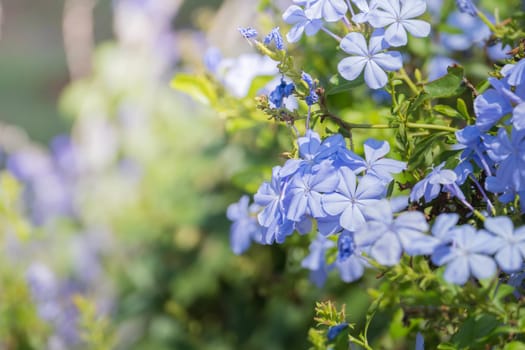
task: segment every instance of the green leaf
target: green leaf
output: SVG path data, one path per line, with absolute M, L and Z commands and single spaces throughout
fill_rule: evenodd
M 329 80 L 331 86 L 327 87 L 326 94 L 331 95 L 351 90 L 351 89 L 361 85 L 365 82 L 362 74 L 356 79 L 352 81 L 345 80 L 345 79 L 338 75 L 333 75 Z
M 525 350 L 525 345 L 524 343 L 515 341 L 515 342 L 508 343 L 504 348 L 503 350 Z
M 197 101 L 204 104 L 208 105 L 212 105 L 216 103 L 217 99 L 217 95 L 214 88 L 212 83 L 205 77 L 201 75 L 195 75 L 180 73 L 175 76 L 170 83 L 170 86 L 175 89 L 185 93 L 189 95 Z
M 424 87 L 424 91 L 429 94 L 430 98 L 442 98 L 453 97 L 461 95 L 465 90 L 465 86 L 463 81 L 464 73 L 464 69 L 460 66 L 456 65 L 454 66 L 448 67 L 448 73 L 444 76 L 425 85 Z
M 441 104 L 440 105 L 436 105 L 433 109 L 437 112 L 446 116 L 451 117 L 461 117 L 461 116 L 457 110 L 447 105 L 443 105 Z
M 465 321 L 459 331 L 452 337 L 452 341 L 457 344 L 460 348 L 469 347 L 477 343 L 482 343 L 500 323 L 495 316 L 487 314 L 485 315 L 470 317 Z
M 467 106 L 464 100 L 460 98 L 458 98 L 457 101 L 457 105 L 456 107 L 459 112 L 464 118 L 465 119 L 470 119 L 470 114 L 469 114 Z

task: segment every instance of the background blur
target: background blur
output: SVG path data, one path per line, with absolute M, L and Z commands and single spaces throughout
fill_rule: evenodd
M 231 179 L 251 164 L 267 171 L 290 140 L 281 141 L 271 129 L 261 131 L 265 139 L 263 147 L 249 149 L 250 137 L 229 138 L 224 131 L 224 120 L 212 111 L 169 88 L 169 81 L 177 71 L 205 72 L 204 55 L 209 47 L 217 47 L 227 58 L 252 50 L 239 36 L 236 28 L 253 24 L 258 1 L 180 0 L 57 1 L 1 0 L 0 49 L 0 194 L 1 253 L 0 258 L 0 349 L 304 349 L 316 299 L 341 296 L 356 303 L 352 306 L 351 321 L 362 317 L 367 305 L 365 293 L 357 284 L 350 288 L 332 280 L 324 290 L 315 289 L 299 265 L 308 252 L 308 242 L 299 236 L 292 239 L 293 249 L 286 254 L 287 247 L 252 247 L 246 255 L 234 256 L 229 245 L 229 224 L 225 217 L 226 207 L 244 192 Z M 275 15 L 270 11 L 262 16 L 270 27 Z M 252 182 L 261 181 L 262 171 Z

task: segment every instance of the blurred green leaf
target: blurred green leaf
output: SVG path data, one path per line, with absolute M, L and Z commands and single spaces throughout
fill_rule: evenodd
M 205 77 L 201 75 L 196 75 L 180 73 L 174 77 L 170 83 L 170 86 L 175 89 L 185 93 L 189 95 L 197 101 L 204 104 L 208 105 L 212 105 L 216 104 L 217 100 L 217 95 L 215 90 L 211 82 Z

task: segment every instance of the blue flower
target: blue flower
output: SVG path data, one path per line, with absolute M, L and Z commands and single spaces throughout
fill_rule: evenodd
M 294 3 L 298 4 L 302 6 L 306 6 L 305 12 L 308 18 L 318 19 L 322 18 L 328 22 L 336 22 L 343 18 L 348 10 L 347 5 L 344 0 L 294 0 Z
M 487 153 L 492 160 L 497 163 L 496 178 L 503 183 L 511 185 L 513 190 L 517 192 L 525 190 L 525 130 L 520 131 L 513 129 L 509 140 L 506 130 L 502 128 L 498 132 L 497 136 L 491 136 L 487 135 L 485 138 L 485 144 L 487 147 Z
M 435 240 L 430 236 L 423 233 L 429 229 L 424 215 L 418 211 L 405 212 L 401 214 L 394 219 L 391 204 L 386 200 L 382 200 L 369 210 L 368 214 L 370 219 L 366 228 L 355 233 L 354 238 L 357 245 L 362 247 L 366 246 L 369 250 L 370 256 L 382 265 L 391 266 L 398 263 L 404 250 L 410 256 L 418 255 L 428 255 L 432 253 L 435 246 L 437 245 Z
M 263 41 L 265 45 L 269 45 L 272 42 L 274 42 L 275 46 L 278 50 L 284 50 L 284 42 L 279 30 L 279 26 L 272 29 L 272 30 L 264 39 L 264 41 Z
M 416 338 L 415 350 L 424 350 L 424 339 L 421 333 L 419 332 L 418 331 Z
M 525 257 L 525 227 L 521 227 L 514 231 L 514 226 L 510 218 L 506 217 L 495 217 L 493 218 L 487 218 L 484 224 L 486 230 L 500 238 L 494 240 L 497 247 L 495 258 L 496 261 L 502 270 L 508 273 L 519 271 L 523 266 L 523 264 Z
M 346 322 L 342 322 L 342 323 L 329 327 L 329 328 L 327 332 L 327 339 L 330 341 L 334 340 L 341 332 L 347 328 L 348 328 L 348 323 Z
M 473 17 L 468 14 L 457 11 L 453 11 L 449 16 L 447 20 L 447 25 L 451 27 L 459 29 L 462 33 L 441 33 L 440 39 L 443 46 L 449 50 L 462 51 L 469 49 L 474 44 L 481 45 L 489 38 L 491 34 L 490 30 L 482 20 L 477 17 Z
M 340 234 L 338 242 L 338 253 L 335 265 L 339 271 L 341 278 L 344 282 L 352 282 L 362 277 L 365 269 L 366 261 L 361 255 L 361 253 L 354 241 L 353 236 L 350 232 L 346 231 Z
M 252 39 L 257 37 L 258 33 L 254 28 L 248 27 L 245 28 L 239 27 L 238 30 L 242 36 L 246 39 Z
M 356 80 L 364 69 L 364 78 L 367 85 L 373 89 L 378 89 L 386 85 L 388 79 L 385 71 L 394 71 L 399 70 L 402 66 L 402 58 L 400 52 L 385 52 L 387 46 L 383 39 L 383 30 L 377 30 L 372 34 L 368 46 L 364 36 L 360 33 L 354 32 L 347 35 L 341 41 L 340 46 L 343 51 L 352 56 L 345 58 L 338 63 L 338 72 L 347 80 Z
M 352 21 L 355 23 L 363 23 L 368 22 L 370 13 L 372 13 L 374 9 L 375 9 L 377 5 L 375 1 L 373 0 L 369 2 L 368 0 L 352 0 L 352 2 L 356 5 L 360 12 L 356 14 L 352 17 Z
M 524 84 L 525 82 L 525 59 L 521 59 L 513 68 L 508 78 L 508 83 L 513 86 L 519 86 Z
M 448 71 L 448 67 L 458 63 L 448 57 L 444 56 L 434 56 L 429 63 L 427 70 L 429 72 L 428 79 L 430 81 L 432 81 L 442 77 L 442 76 L 446 75 Z
M 288 203 L 287 208 L 287 219 L 294 221 L 300 221 L 304 215 L 308 215 L 317 218 L 326 216 L 321 206 L 321 199 L 322 193 L 330 192 L 334 191 L 338 184 L 339 179 L 335 170 L 331 167 L 329 163 L 325 163 L 325 166 L 315 173 L 311 173 L 307 171 L 303 171 L 295 175 L 291 180 L 287 188 Z
M 364 226 L 366 222 L 367 210 L 378 203 L 379 200 L 384 196 L 385 186 L 380 180 L 373 176 L 366 175 L 361 178 L 357 185 L 357 178 L 353 171 L 346 167 L 341 167 L 339 171 L 340 180 L 335 192 L 324 194 L 322 198 L 322 206 L 326 213 L 333 216 L 340 215 L 340 225 L 349 231 L 354 232 Z
M 326 279 L 329 268 L 326 264 L 325 253 L 326 255 L 326 250 L 331 248 L 335 246 L 334 242 L 324 236 L 325 235 L 318 234 L 315 240 L 310 244 L 309 248 L 310 254 L 304 258 L 301 264 L 302 267 L 311 270 L 310 278 L 318 287 L 322 287 Z
M 491 88 L 475 98 L 474 103 L 474 111 L 476 115 L 476 126 L 482 131 L 488 131 L 493 126 L 505 115 L 512 111 L 512 106 L 509 100 L 505 95 L 504 92 L 500 86 L 497 88 Z M 496 80 L 488 80 L 494 83 L 496 83 Z
M 465 284 L 471 275 L 479 279 L 489 278 L 496 273 L 496 265 L 493 259 L 490 255 L 494 253 L 496 246 L 493 244 L 496 242 L 495 237 L 482 231 L 478 232 L 471 225 L 464 225 L 455 227 L 451 244 L 447 245 L 442 245 L 436 248 L 432 256 L 432 262 L 438 266 L 447 265 L 444 274 L 444 278 L 448 282 L 460 285 Z
M 294 226 L 293 222 L 286 219 L 283 200 L 284 192 L 286 184 L 279 175 L 280 167 L 273 167 L 272 174 L 272 178 L 271 182 L 264 182 L 254 196 L 254 202 L 263 209 L 257 216 L 259 224 L 263 227 L 263 241 L 268 244 L 275 242 L 282 243 L 286 237 L 293 232 Z
M 279 85 L 269 94 L 269 101 L 272 103 L 275 108 L 280 108 L 282 107 L 284 98 L 288 97 L 291 95 L 295 88 L 293 84 L 294 83 L 288 83 L 283 79 L 281 79 L 281 81 Z
M 315 35 L 321 28 L 323 24 L 322 20 L 308 17 L 305 12 L 300 6 L 292 5 L 284 12 L 282 17 L 285 22 L 293 25 L 289 32 L 286 35 L 288 42 L 293 43 L 299 41 L 303 33 L 309 36 Z
M 410 194 L 410 200 L 414 202 L 419 200 L 420 198 L 424 197 L 425 202 L 429 202 L 433 199 L 436 198 L 441 191 L 441 186 L 446 191 L 457 197 L 461 200 L 465 200 L 465 197 L 461 190 L 456 183 L 457 177 L 454 171 L 447 169 L 443 169 L 445 164 L 444 162 L 435 168 L 422 180 L 417 183 L 413 188 Z
M 257 208 L 253 206 L 249 207 L 249 196 L 242 196 L 239 202 L 230 205 L 227 210 L 227 216 L 229 220 L 233 221 L 230 231 L 230 242 L 233 252 L 238 255 L 241 254 L 249 248 L 252 241 L 260 242 L 262 232 L 261 228 L 256 219 L 255 214 Z
M 473 17 L 477 15 L 477 9 L 473 3 L 472 0 L 456 0 L 456 4 L 460 12 L 470 14 L 468 15 L 473 16 Z
M 368 17 L 369 23 L 375 28 L 386 28 L 385 33 L 385 40 L 389 45 L 397 47 L 402 46 L 407 44 L 407 31 L 416 37 L 427 37 L 430 33 L 430 24 L 422 20 L 412 19 L 423 14 L 426 9 L 426 2 L 423 0 L 376 0 L 377 7 Z
M 380 141 L 373 139 L 368 139 L 364 144 L 365 160 L 360 157 L 356 156 L 357 160 L 350 160 L 352 163 L 351 168 L 357 173 L 362 171 L 366 171 L 366 174 L 375 176 L 386 183 L 392 182 L 392 174 L 396 174 L 406 169 L 406 163 L 392 159 L 384 158 L 385 155 L 389 153 L 390 149 L 389 143 L 385 141 Z
M 316 84 L 312 78 L 308 73 L 304 72 L 302 72 L 301 77 L 307 84 L 309 88 L 309 95 L 305 98 L 305 102 L 306 102 L 308 106 L 310 106 L 318 102 L 319 97 L 318 96 L 315 90 L 316 90 Z

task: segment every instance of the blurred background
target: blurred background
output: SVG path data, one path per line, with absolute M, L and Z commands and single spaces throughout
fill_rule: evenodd
M 238 36 L 237 27 L 252 25 L 258 7 L 264 9 L 262 25 L 271 28 L 277 3 L 235 0 L 119 0 L 111 1 L 79 0 L 54 1 L 2 0 L 0 27 L 0 221 L 0 349 L 306 349 L 316 299 L 341 296 L 355 301 L 351 319 L 359 319 L 366 310 L 366 294 L 357 284 L 350 289 L 333 280 L 324 291 L 313 287 L 300 264 L 308 252 L 308 240 L 294 236 L 289 247 L 252 247 L 244 256 L 233 255 L 229 240 L 229 223 L 225 216 L 227 206 L 260 181 L 276 161 L 276 156 L 290 145 L 290 138 L 280 139 L 274 127 L 257 131 L 265 141 L 255 146 L 249 134 L 233 138 L 225 132 L 224 117 L 169 87 L 170 80 L 177 71 L 208 75 L 210 47 L 230 58 L 254 50 Z M 242 172 L 256 165 L 259 173 Z M 265 75 L 276 74 L 271 68 Z

